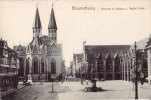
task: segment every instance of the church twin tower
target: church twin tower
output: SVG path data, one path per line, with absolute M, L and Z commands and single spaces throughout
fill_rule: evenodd
M 53 6 L 51 10 L 50 18 L 48 26 L 48 35 L 43 35 L 42 32 L 42 27 L 40 19 L 38 7 L 36 9 L 36 13 L 32 29 L 33 29 L 33 38 L 31 42 L 25 47 L 21 46 L 22 45 L 16 46 L 16 51 L 22 59 L 23 63 L 20 67 L 21 68 L 25 71 L 19 73 L 24 73 L 25 76 L 31 76 L 32 81 L 37 81 L 41 79 L 43 80 L 50 81 L 52 76 L 57 79 L 60 79 L 60 75 L 61 77 L 63 74 L 64 63 L 63 59 L 62 50 L 62 44 L 57 43 L 57 27 L 55 18 L 54 13 Z
M 52 39 L 50 40 L 56 43 L 57 41 L 57 28 L 54 12 L 53 8 L 52 6 L 51 13 L 48 26 L 48 35 L 49 39 Z M 32 29 L 33 29 L 33 37 L 39 36 L 39 38 L 42 34 L 42 28 L 40 19 L 38 7 L 37 6 L 35 18 Z

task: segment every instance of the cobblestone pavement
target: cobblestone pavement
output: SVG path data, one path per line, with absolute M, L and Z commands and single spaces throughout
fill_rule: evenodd
M 124 81 L 107 81 L 103 82 L 97 82 L 97 86 L 102 88 L 105 91 L 97 92 L 84 92 L 85 88 L 91 86 L 90 81 L 88 85 L 85 84 L 85 82 L 82 86 L 80 82 L 64 82 L 63 84 L 60 82 L 58 82 L 54 83 L 54 93 L 51 93 L 51 89 L 52 85 L 51 83 L 43 83 L 43 85 L 40 85 L 40 83 L 36 83 L 30 86 L 28 86 L 2 99 L 3 100 L 91 100 L 110 99 L 134 99 L 135 97 L 135 92 L 133 88 L 133 83 Z M 151 99 L 151 85 L 150 85 L 146 83 L 144 85 L 140 85 L 140 83 L 139 82 L 138 91 L 139 91 L 138 94 L 140 99 Z
M 23 88 L 25 87 L 25 85 L 19 84 L 18 83 L 18 88 L 16 89 L 12 87 L 8 87 L 7 86 L 6 91 L 1 92 L 0 97 L 1 98 L 6 96 L 11 93 L 13 93 L 13 92 Z M 0 98 L 0 100 L 1 100 L 1 99 Z
M 91 100 L 108 99 L 134 99 L 135 97 L 134 84 L 132 82 L 122 81 L 106 81 L 104 82 L 97 82 L 97 86 L 102 88 L 103 90 L 104 88 L 104 91 L 98 92 L 84 92 L 84 88 L 87 87 L 91 86 L 90 83 L 90 81 L 88 85 L 81 85 L 79 81 L 79 83 L 77 82 L 69 82 L 65 84 L 62 85 L 64 86 L 68 86 L 73 91 L 69 93 L 70 92 L 66 93 L 62 94 L 63 93 L 58 94 L 59 100 L 61 99 L 61 100 Z M 151 85 L 150 85 L 147 83 L 143 84 L 145 85 L 140 85 L 140 83 L 139 82 L 138 91 L 139 99 L 151 99 Z M 76 99 L 75 98 L 76 96 Z
M 27 86 L 22 89 L 15 92 L 1 99 L 4 100 L 58 100 L 57 94 L 61 92 L 67 91 L 68 87 L 64 86 L 61 87 L 60 83 L 53 83 L 54 87 L 54 93 L 50 93 L 52 92 L 52 83 L 43 83 L 42 85 L 39 83 L 34 83 L 33 85 Z

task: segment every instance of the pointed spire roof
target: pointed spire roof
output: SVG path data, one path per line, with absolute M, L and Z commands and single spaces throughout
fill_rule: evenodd
M 36 29 L 41 29 L 42 27 L 41 28 L 41 23 L 39 13 L 38 7 L 37 6 L 35 18 L 33 25 L 33 27 L 31 28 Z
M 50 18 L 49 22 L 48 29 L 57 29 L 57 27 L 55 17 L 53 8 L 53 4 L 52 7 Z

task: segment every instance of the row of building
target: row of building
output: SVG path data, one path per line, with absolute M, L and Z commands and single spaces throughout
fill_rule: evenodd
M 137 61 L 138 71 L 137 75 L 139 80 L 141 76 L 139 75 L 143 73 L 144 79 L 148 77 L 149 80 L 150 78 L 151 72 L 150 67 L 151 69 L 151 37 L 148 37 L 140 41 L 136 42 L 136 51 L 134 45 L 135 44 L 129 45 L 87 45 L 85 44 L 86 42 L 83 43 L 83 52 L 79 54 L 73 54 L 73 61 L 71 62 L 72 72 L 75 77 L 91 79 L 93 73 L 95 72 L 97 73 L 97 77 L 98 79 L 113 80 L 121 80 L 132 81 L 135 77 L 136 76 L 135 72 L 136 64 L 136 59 Z M 148 81 L 149 83 L 151 82 L 149 81 Z
M 48 35 L 43 35 L 42 32 L 42 28 L 39 11 L 37 6 L 33 26 L 32 28 L 33 32 L 33 38 L 31 42 L 26 46 L 22 46 L 21 44 L 17 46 L 14 46 L 12 50 L 9 46 L 8 48 L 7 42 L 1 39 L 0 42 L 0 87 L 7 87 L 13 85 L 17 85 L 14 83 L 18 83 L 17 80 L 28 80 L 29 77 L 32 81 L 50 81 L 53 79 L 61 80 L 65 75 L 65 62 L 63 58 L 62 49 L 62 44 L 57 43 L 57 26 L 54 13 L 53 7 L 52 6 L 48 28 Z
M 34 82 L 35 81 L 51 81 L 55 79 L 56 80 L 60 80 L 64 79 L 65 75 L 65 62 L 63 58 L 62 49 L 62 44 L 57 43 L 57 26 L 54 13 L 53 7 L 52 6 L 48 28 L 48 35 L 43 35 L 42 32 L 42 27 L 38 8 L 37 6 L 33 26 L 32 28 L 33 32 L 33 38 L 31 42 L 26 46 L 22 46 L 21 44 L 17 46 L 14 46 L 12 50 L 10 47 L 8 47 L 7 41 L 1 39 L 0 42 L 0 91 L 5 91 L 9 89 L 10 88 L 17 88 L 18 82 L 19 81 L 29 80 L 29 79 Z
M 14 50 L 9 47 L 8 46 L 7 41 L 1 39 L 0 42 L 0 91 L 3 91 L 8 89 L 9 88 L 17 88 L 18 78 L 19 61 L 19 59 L 18 55 Z

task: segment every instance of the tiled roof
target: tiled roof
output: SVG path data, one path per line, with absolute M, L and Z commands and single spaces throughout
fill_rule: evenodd
M 97 57 L 101 54 L 104 58 L 109 54 L 112 55 L 110 56 L 114 58 L 115 54 L 118 54 L 123 53 L 129 51 L 130 45 L 86 45 L 85 47 L 87 55 L 88 54 L 90 54 L 97 58 L 99 58 Z
M 12 50 L 9 46 L 8 48 L 8 53 L 12 54 L 13 57 L 18 57 L 18 56 L 17 52 L 13 49 Z
M 40 37 L 40 39 L 42 43 L 42 44 L 49 45 L 50 47 L 51 43 L 51 39 L 47 36 L 43 35 L 44 36 Z

